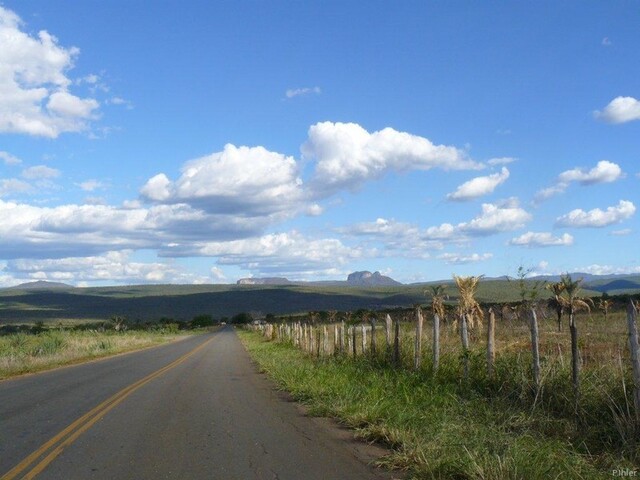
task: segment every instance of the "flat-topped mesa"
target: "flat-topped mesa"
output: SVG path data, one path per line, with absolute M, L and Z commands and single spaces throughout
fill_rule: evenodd
M 382 275 L 379 271 L 372 273 L 369 271 L 360 271 L 349 274 L 347 278 L 347 284 L 357 286 L 389 286 L 400 285 L 402 284 L 387 276 Z

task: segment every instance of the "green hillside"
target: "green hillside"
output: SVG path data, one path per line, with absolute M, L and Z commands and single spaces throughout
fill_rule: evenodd
M 296 285 L 274 286 L 200 285 L 148 285 L 90 288 L 48 289 L 10 289 L 0 290 L 0 323 L 72 320 L 103 320 L 115 315 L 123 315 L 131 320 L 152 321 L 165 317 L 181 320 L 189 320 L 200 314 L 210 314 L 217 318 L 229 317 L 241 312 L 271 313 L 280 315 L 327 310 L 349 311 L 363 308 L 376 310 L 410 306 L 416 303 L 429 303 L 429 284 L 377 287 L 355 287 L 343 285 Z M 519 301 L 519 292 L 517 282 L 502 280 L 481 280 L 477 296 L 479 301 L 486 303 Z M 457 293 L 452 282 L 446 282 L 450 303 L 457 302 Z M 600 296 L 602 291 L 585 290 L 583 295 Z M 541 289 L 541 298 L 547 297 L 549 293 Z

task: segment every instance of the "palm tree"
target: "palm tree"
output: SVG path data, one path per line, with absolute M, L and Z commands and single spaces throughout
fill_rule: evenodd
M 579 369 L 579 359 L 578 336 L 577 325 L 575 315 L 578 311 L 583 310 L 591 311 L 590 306 L 594 303 L 589 299 L 581 298 L 579 295 L 581 288 L 582 278 L 573 280 L 569 274 L 561 275 L 561 281 L 563 285 L 563 289 L 568 298 L 563 298 L 569 314 L 570 331 L 571 335 L 572 369 L 572 379 L 574 391 L 576 417 L 578 417 L 579 409 L 578 411 L 580 396 Z
M 613 304 L 613 301 L 609 299 L 601 298 L 598 304 L 598 308 L 603 311 L 604 315 L 605 322 L 607 321 L 608 313 L 609 310 Z
M 445 293 L 446 286 L 441 284 L 430 287 L 432 300 L 431 308 L 434 320 L 433 331 L 433 368 L 435 373 L 438 369 L 439 365 L 440 341 L 440 318 L 444 319 L 445 313 L 444 301 L 447 297 Z
M 459 306 L 461 325 L 461 339 L 463 348 L 464 368 L 464 372 L 465 380 L 469 376 L 469 360 L 468 355 L 469 349 L 467 325 L 473 326 L 476 318 L 479 324 L 483 317 L 483 313 L 478 302 L 474 299 L 478 284 L 482 276 L 459 277 L 455 275 L 453 277 L 460 294 L 459 302 Z
M 566 299 L 561 296 L 566 287 L 562 280 L 559 282 L 547 284 L 545 288 L 551 291 L 554 296 L 549 301 L 549 306 L 555 309 L 557 317 L 558 328 L 558 332 L 561 332 L 563 310 L 567 307 L 566 303 Z

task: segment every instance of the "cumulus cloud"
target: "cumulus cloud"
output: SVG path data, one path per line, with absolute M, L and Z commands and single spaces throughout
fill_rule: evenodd
M 352 260 L 361 257 L 360 249 L 347 246 L 337 239 L 331 238 L 308 238 L 296 231 L 293 231 L 225 242 L 209 242 L 191 243 L 187 245 L 173 245 L 163 253 L 172 256 L 190 256 L 195 255 L 217 257 L 219 265 L 235 265 L 251 272 L 255 275 L 273 274 L 273 272 L 293 278 L 299 278 L 305 275 L 323 275 L 330 272 Z
M 556 226 L 561 227 L 588 228 L 599 228 L 614 224 L 619 223 L 633 216 L 636 210 L 636 208 L 632 202 L 625 200 L 621 200 L 618 205 L 609 207 L 604 211 L 598 208 L 591 210 L 587 212 L 581 209 L 575 209 L 568 213 L 556 219 Z
M 522 227 L 532 219 L 531 215 L 519 206 L 514 198 L 510 202 L 503 204 L 483 204 L 481 214 L 468 222 L 459 224 L 458 229 L 464 233 L 475 236 L 484 236 L 517 229 Z
M 438 259 L 444 260 L 447 264 L 454 264 L 458 265 L 463 264 L 475 263 L 488 260 L 492 258 L 494 254 L 488 253 L 481 254 L 475 253 L 468 255 L 464 255 L 456 253 L 446 253 L 439 256 L 438 255 Z
M 182 169 L 182 173 L 179 179 L 173 182 L 163 173 L 154 176 L 141 189 L 142 196 L 148 201 L 173 204 L 185 203 L 212 213 L 220 213 L 247 216 L 265 216 L 277 214 L 286 215 L 297 212 L 301 208 L 305 206 L 300 203 L 303 197 L 302 181 L 299 177 L 297 162 L 291 157 L 269 151 L 262 147 L 237 147 L 228 143 L 222 151 L 187 162 Z
M 72 68 L 79 51 L 76 47 L 66 48 L 59 45 L 57 39 L 46 31 L 40 31 L 36 36 L 32 36 L 22 30 L 23 24 L 20 18 L 12 11 L 0 6 L 0 132 L 17 133 L 54 138 L 64 132 L 79 132 L 87 129 L 89 121 L 95 118 L 95 112 L 99 106 L 97 100 L 90 98 L 81 98 L 70 93 L 69 88 L 72 83 L 65 73 Z
M 429 251 L 442 249 L 444 245 L 442 239 L 434 230 L 422 229 L 415 225 L 403 222 L 399 222 L 393 219 L 378 218 L 373 222 L 362 222 L 339 229 L 338 231 L 349 236 L 365 240 L 371 243 L 370 250 L 375 251 L 377 256 L 399 256 L 409 258 L 430 258 Z M 450 234 L 444 236 L 448 240 L 452 240 Z
M 211 279 L 190 273 L 175 265 L 159 262 L 136 262 L 131 259 L 132 251 L 112 251 L 102 255 L 82 257 L 68 257 L 57 259 L 21 259 L 11 260 L 6 263 L 5 271 L 16 277 L 28 280 L 71 281 L 75 283 L 90 282 L 127 283 L 203 283 Z
M 539 247 L 562 246 L 569 246 L 573 244 L 574 240 L 573 236 L 566 233 L 558 237 L 554 236 L 548 232 L 528 232 L 518 237 L 514 238 L 509 241 L 510 245 L 529 247 Z
M 620 166 L 613 162 L 603 160 L 598 162 L 596 166 L 588 170 L 578 167 L 563 172 L 558 176 L 556 184 L 537 192 L 534 198 L 534 203 L 540 203 L 554 196 L 564 193 L 573 181 L 585 186 L 603 183 L 612 183 L 624 177 L 624 174 Z
M 341 189 L 355 189 L 368 180 L 378 178 L 389 171 L 403 172 L 414 170 L 428 170 L 434 168 L 449 170 L 480 169 L 481 165 L 471 160 L 465 152 L 455 147 L 442 145 L 436 145 L 426 138 L 388 128 L 370 133 L 356 123 L 343 123 L 321 122 L 310 127 L 307 140 L 302 147 L 303 158 L 316 161 L 311 184 L 317 195 L 327 195 Z
M 455 201 L 465 201 L 472 200 L 491 193 L 501 184 L 505 182 L 509 177 L 510 173 L 506 167 L 502 167 L 501 172 L 485 176 L 476 177 L 468 181 L 457 187 L 456 191 L 447 195 L 447 199 Z
M 313 87 L 308 87 L 292 89 L 288 89 L 285 93 L 286 98 L 290 99 L 296 97 L 310 95 L 318 95 L 322 93 L 320 87 L 317 86 Z
M 103 205 L 63 205 L 51 208 L 47 208 L 0 200 L 0 236 L 3 240 L 0 244 L 0 256 L 4 258 L 20 258 L 33 256 L 55 258 L 76 255 L 92 255 L 120 249 L 160 249 L 171 243 L 183 244 L 207 240 L 217 240 L 222 241 L 259 235 L 265 225 L 257 221 L 236 216 L 212 215 L 184 204 L 174 205 L 156 205 L 149 208 L 120 208 Z
M 5 165 L 18 165 L 22 163 L 22 161 L 17 157 L 5 151 L 0 151 L 0 160 L 2 160 L 3 161 Z
M 602 120 L 608 123 L 619 124 L 628 122 L 640 119 L 640 101 L 633 97 L 627 97 L 619 96 L 614 99 L 601 111 L 595 111 L 594 116 L 598 119 Z
M 623 173 L 618 164 L 605 160 L 603 160 L 598 162 L 596 166 L 588 171 L 581 168 L 576 168 L 564 172 L 559 175 L 558 179 L 560 183 L 578 182 L 583 185 L 588 185 L 600 183 L 610 183 L 622 178 Z
M 514 198 L 504 204 L 484 204 L 480 214 L 467 222 L 462 222 L 455 225 L 447 223 L 422 229 L 417 225 L 396 221 L 392 219 L 379 218 L 373 222 L 364 222 L 341 228 L 338 232 L 357 238 L 362 238 L 372 243 L 371 249 L 376 251 L 379 256 L 384 254 L 409 258 L 430 258 L 430 251 L 443 249 L 447 245 L 468 243 L 471 238 L 488 236 L 521 228 L 531 220 L 531 215 L 520 207 Z

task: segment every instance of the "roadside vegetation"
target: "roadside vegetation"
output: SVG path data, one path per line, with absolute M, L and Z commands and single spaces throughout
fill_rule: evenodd
M 197 315 L 191 322 L 179 323 L 166 318 L 156 322 L 130 324 L 124 316 L 114 316 L 107 322 L 98 322 L 87 324 L 67 324 L 47 325 L 41 322 L 30 325 L 8 325 L 0 326 L 0 380 L 27 373 L 32 373 L 49 369 L 158 345 L 179 339 L 187 335 L 201 333 L 217 323 L 208 315 Z
M 330 416 L 355 429 L 364 440 L 381 442 L 393 450 L 380 464 L 409 472 L 411 478 L 440 479 L 486 479 L 609 478 L 616 472 L 637 471 L 640 464 L 640 425 L 634 399 L 634 385 L 625 302 L 603 298 L 597 303 L 582 297 L 575 279 L 563 279 L 570 292 L 554 292 L 542 284 L 526 285 L 520 281 L 520 302 L 487 305 L 474 303 L 474 292 L 480 276 L 457 281 L 461 290 L 433 288 L 429 295 L 432 303 L 390 312 L 333 312 L 325 316 L 311 312 L 307 318 L 283 318 L 239 333 L 259 366 L 281 386 L 307 405 L 313 414 Z M 554 295 L 540 300 L 537 295 L 549 291 Z M 447 293 L 459 295 L 443 305 Z

